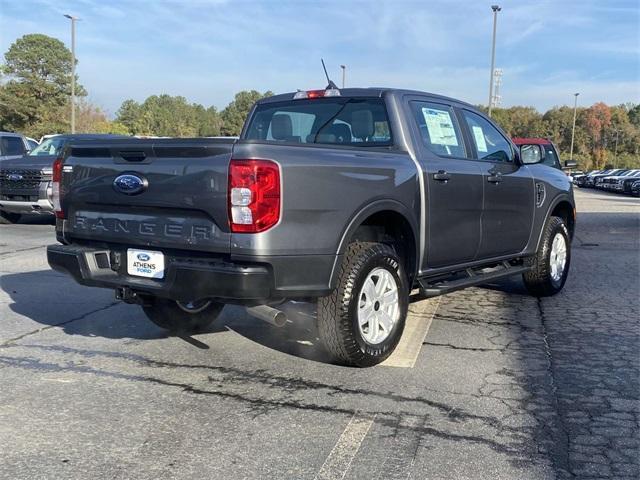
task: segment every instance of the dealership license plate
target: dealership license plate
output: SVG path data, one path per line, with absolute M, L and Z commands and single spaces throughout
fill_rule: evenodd
M 164 277 L 165 266 L 164 261 L 164 256 L 162 252 L 133 249 L 127 249 L 127 271 L 129 275 L 160 279 Z

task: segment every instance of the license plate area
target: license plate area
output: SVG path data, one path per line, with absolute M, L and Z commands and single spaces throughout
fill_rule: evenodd
M 162 252 L 136 249 L 127 249 L 127 272 L 129 275 L 157 279 L 163 279 L 165 274 L 165 266 L 164 255 Z

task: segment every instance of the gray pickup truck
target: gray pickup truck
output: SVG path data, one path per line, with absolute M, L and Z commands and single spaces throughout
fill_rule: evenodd
M 228 303 L 245 305 L 252 314 L 281 326 L 286 317 L 279 305 L 288 300 L 317 301 L 318 336 L 337 363 L 367 367 L 383 361 L 394 350 L 403 331 L 412 289 L 417 289 L 427 298 L 512 275 L 522 275 L 529 292 L 540 297 L 560 292 L 568 275 L 575 214 L 572 184 L 563 172 L 523 155 L 500 128 L 473 106 L 453 99 L 422 92 L 380 88 L 328 89 L 276 95 L 255 104 L 237 141 L 208 139 L 116 140 L 74 143 L 53 167 L 58 245 L 48 246 L 48 261 L 54 269 L 70 273 L 80 284 L 115 289 L 117 298 L 140 305 L 154 323 L 170 330 L 196 330 L 208 326 Z

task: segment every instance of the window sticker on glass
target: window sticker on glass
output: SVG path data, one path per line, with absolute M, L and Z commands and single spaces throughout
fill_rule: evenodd
M 483 131 L 481 127 L 477 126 L 472 126 L 472 129 L 474 136 L 477 148 L 479 152 L 486 152 L 488 151 Z
M 452 119 L 448 111 L 439 110 L 431 108 L 423 107 L 422 111 L 426 124 L 431 143 L 436 145 L 459 146 Z

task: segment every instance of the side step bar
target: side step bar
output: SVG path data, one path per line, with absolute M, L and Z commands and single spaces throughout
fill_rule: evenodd
M 524 273 L 530 270 L 530 266 L 512 265 L 505 261 L 501 264 L 493 268 L 489 271 L 483 272 L 487 268 L 468 269 L 460 273 L 466 275 L 462 278 L 457 278 L 453 280 L 423 278 L 418 280 L 421 292 L 423 296 L 429 298 L 449 293 L 472 286 L 483 284 L 499 279 L 510 276 Z

